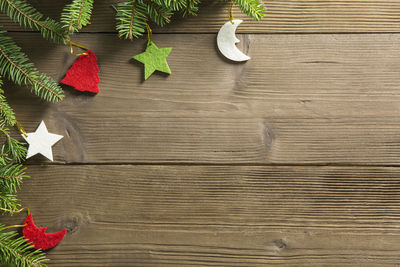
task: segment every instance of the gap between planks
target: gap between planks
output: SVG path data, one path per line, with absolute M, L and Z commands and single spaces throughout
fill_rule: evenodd
M 251 167 L 329 167 L 348 168 L 355 167 L 353 168 L 371 167 L 394 168 L 400 168 L 400 165 L 392 164 L 349 164 L 327 163 L 221 163 L 199 162 L 86 162 L 82 163 L 78 162 L 29 162 L 25 162 L 24 165 L 29 166 L 86 166 L 84 165 L 90 166 L 100 165 L 109 166 L 209 166 L 222 167 L 226 166 Z

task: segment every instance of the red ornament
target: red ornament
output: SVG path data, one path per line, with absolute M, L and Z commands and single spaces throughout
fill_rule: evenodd
M 67 231 L 66 229 L 58 232 L 49 234 L 45 233 L 47 228 L 39 228 L 35 225 L 31 214 L 29 214 L 24 223 L 27 225 L 23 227 L 23 234 L 26 239 L 37 249 L 47 250 L 57 245 L 64 237 Z
M 65 78 L 60 82 L 73 87 L 77 90 L 82 91 L 87 91 L 95 93 L 99 92 L 98 84 L 100 80 L 98 75 L 99 69 L 97 65 L 97 58 L 91 50 L 87 50 L 85 53 L 81 54 L 77 60 L 73 63 L 71 68 L 67 72 Z

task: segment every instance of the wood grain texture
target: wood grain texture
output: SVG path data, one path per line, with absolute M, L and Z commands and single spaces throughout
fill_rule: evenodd
M 386 32 L 400 32 L 400 2 L 396 0 L 344 0 L 340 1 L 326 0 L 313 1 L 305 0 L 269 0 L 264 2 L 267 9 L 266 17 L 260 22 L 256 22 L 244 15 L 236 8 L 234 12 L 235 18 L 246 19 L 244 23 L 239 27 L 238 32 L 243 33 L 339 33 Z M 190 17 L 186 19 L 174 18 L 171 24 L 162 29 L 154 28 L 155 32 L 184 33 L 216 33 L 219 29 L 228 19 L 228 7 L 223 1 L 204 0 L 201 6 L 199 15 L 195 17 Z M 116 5 L 117 0 L 95 1 L 92 24 L 85 28 L 84 32 L 115 32 L 115 26 L 114 11 L 111 5 Z M 55 19 L 59 19 L 63 6 L 70 1 L 66 0 L 49 1 L 45 0 L 32 0 L 32 5 L 45 14 Z M 1 15 L 0 24 L 11 30 L 22 31 L 21 27 L 11 23 L 7 16 Z
M 67 227 L 68 233 L 64 241 L 57 247 L 49 252 L 52 266 L 202 266 L 264 266 L 268 265 L 305 266 L 394 266 L 400 261 L 399 244 L 400 173 L 398 168 L 372 167 L 265 167 L 243 166 L 107 166 L 92 165 L 88 166 L 29 166 L 28 172 L 33 177 L 25 181 L 20 195 L 25 205 L 29 206 L 38 225 L 49 227 L 50 233 Z M 21 214 L 11 217 L 3 217 L 1 221 L 10 224 L 20 224 L 26 215 Z
M 143 83 L 143 66 L 130 58 L 144 49 L 144 41 L 132 43 L 119 40 L 112 34 L 83 34 L 76 38 L 78 42 L 92 48 L 98 57 L 101 71 L 100 93 L 96 96 L 89 96 L 65 87 L 67 97 L 61 104 L 49 105 L 28 94 L 24 88 L 18 88 L 9 84 L 5 86 L 10 101 L 26 131 L 33 131 L 42 118 L 51 131 L 66 136 L 54 149 L 55 161 L 65 163 L 191 163 L 300 164 L 371 164 L 398 165 L 400 161 L 399 73 L 400 65 L 399 36 L 391 34 L 363 35 L 242 35 L 242 49 L 253 58 L 245 64 L 232 64 L 221 58 L 215 51 L 215 35 L 154 35 L 153 39 L 161 47 L 175 46 L 168 60 L 173 72 L 171 76 L 155 74 Z M 34 33 L 19 33 L 14 38 L 37 64 L 39 69 L 60 81 L 75 57 L 69 54 L 67 47 L 50 45 Z
M 67 238 L 48 254 L 54 267 L 205 266 L 399 266 L 400 187 L 400 105 L 400 35 L 394 34 L 400 30 L 400 2 L 396 0 L 373 0 L 311 1 L 279 0 L 266 1 L 267 16 L 260 24 L 247 19 L 239 28 L 240 48 L 253 59 L 244 64 L 232 64 L 217 54 L 215 34 L 227 19 L 225 6 L 217 1 L 204 1 L 198 17 L 177 20 L 163 29 L 154 28 L 153 39 L 159 47 L 174 47 L 168 61 L 173 72 L 171 76 L 155 75 L 143 83 L 143 66 L 130 58 L 144 49 L 144 39 L 133 42 L 119 40 L 114 31 L 114 0 L 96 1 L 92 24 L 83 30 L 88 32 L 74 35 L 73 40 L 94 50 L 99 60 L 101 93 L 95 96 L 80 93 L 64 86 L 67 97 L 61 104 L 50 105 L 28 94 L 26 89 L 5 83 L 8 99 L 25 129 L 32 132 L 43 118 L 50 131 L 66 137 L 54 147 L 55 165 L 37 157 L 26 162 L 31 179 L 26 180 L 20 194 L 23 204 L 31 209 L 39 226 L 48 226 L 49 232 L 68 228 Z M 36 33 L 29 33 L 0 15 L 0 24 L 17 33 L 11 34 L 40 69 L 60 81 L 75 58 L 66 47 L 53 45 L 45 41 Z M 70 1 L 31 0 L 32 4 L 44 13 L 58 19 L 63 5 Z M 1 217 L 0 223 L 21 224 L 26 213 L 10 217 Z M 376 34 L 334 34 L 330 33 L 380 33 Z M 258 34 L 254 33 L 301 33 L 297 34 Z M 236 19 L 244 17 L 235 10 Z

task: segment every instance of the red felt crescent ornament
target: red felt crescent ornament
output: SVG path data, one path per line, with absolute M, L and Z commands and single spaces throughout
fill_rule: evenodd
M 73 87 L 77 90 L 82 91 L 87 91 L 95 93 L 99 92 L 98 84 L 100 80 L 98 75 L 99 69 L 97 65 L 97 58 L 91 50 L 87 50 L 87 51 L 80 55 L 78 59 L 73 63 L 71 67 L 67 72 L 65 78 L 60 82 Z
M 57 245 L 64 237 L 67 231 L 66 229 L 58 232 L 49 234 L 45 233 L 47 228 L 39 228 L 35 225 L 31 214 L 29 214 L 23 224 L 27 224 L 23 227 L 23 234 L 25 238 L 30 243 L 37 249 L 47 250 Z

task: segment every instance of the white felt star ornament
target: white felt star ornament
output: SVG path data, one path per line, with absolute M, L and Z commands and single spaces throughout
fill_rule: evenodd
M 22 135 L 29 145 L 29 146 L 26 158 L 29 158 L 39 153 L 41 154 L 53 162 L 52 146 L 58 142 L 63 136 L 51 133 L 49 133 L 43 120 L 34 133 L 27 133 L 27 136 Z

